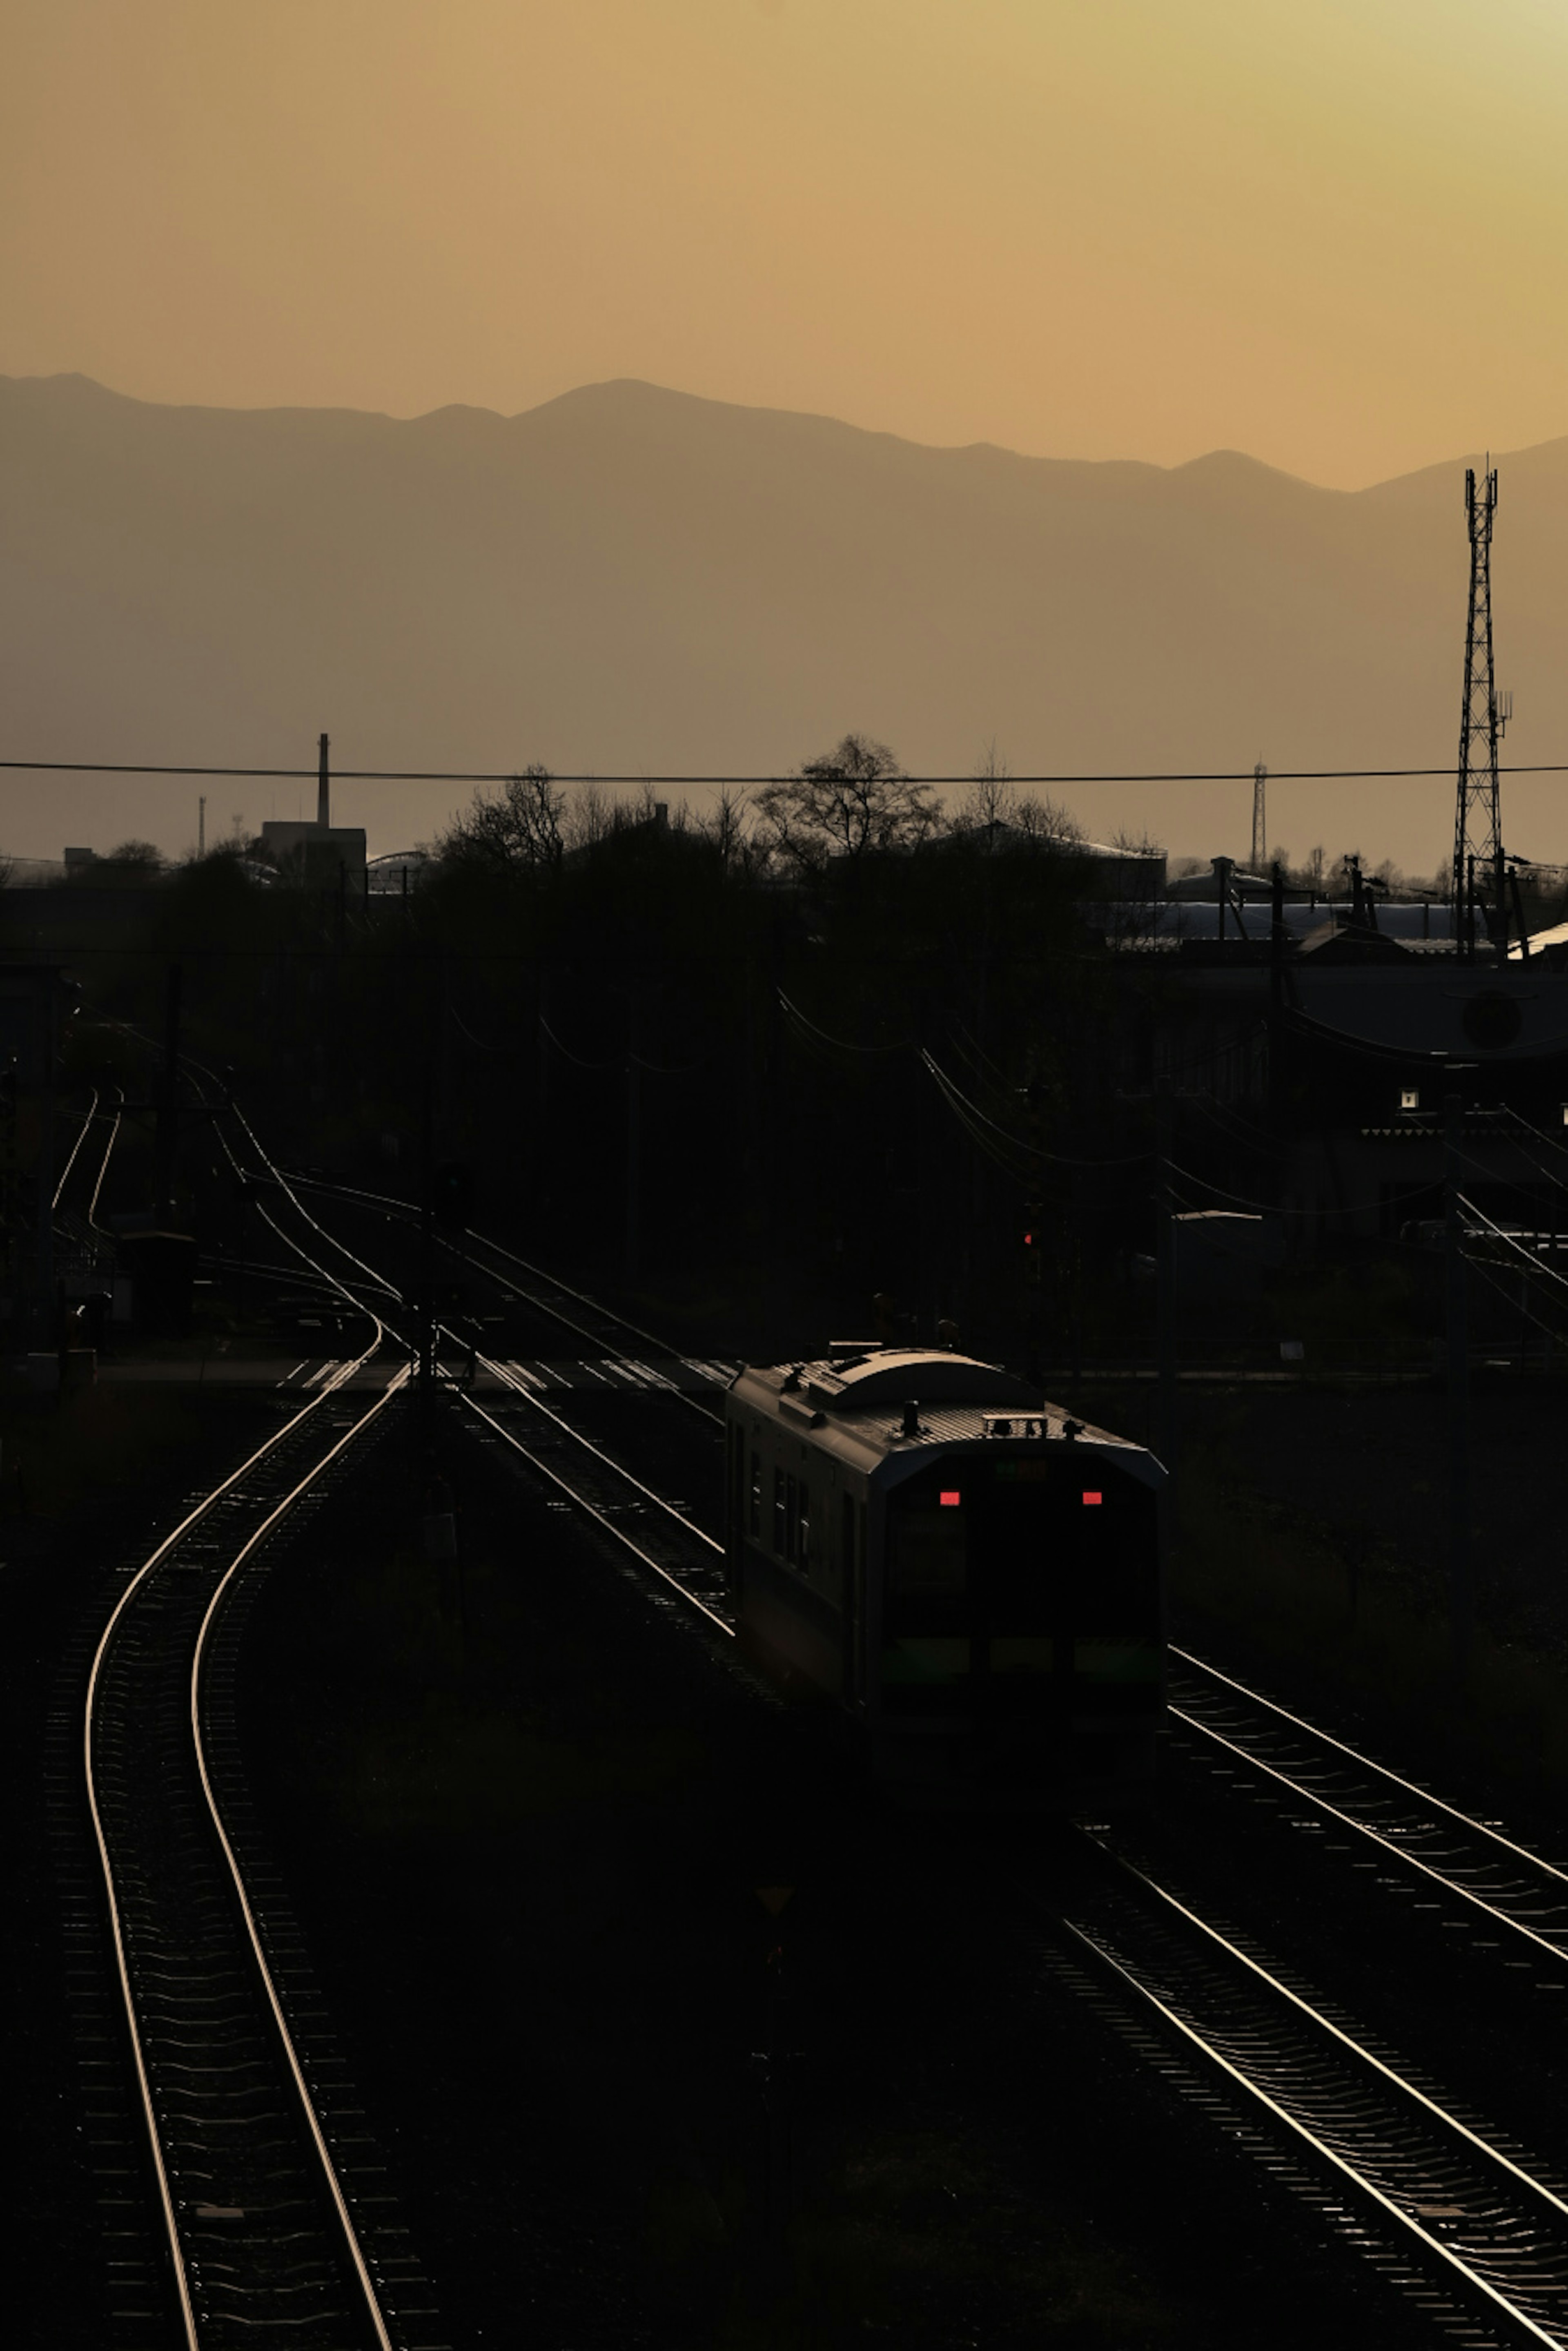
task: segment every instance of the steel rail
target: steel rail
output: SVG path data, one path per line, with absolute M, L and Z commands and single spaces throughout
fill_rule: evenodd
M 479 1355 L 475 1359 L 533 1409 L 544 1415 L 568 1437 L 587 1450 L 641 1496 L 676 1521 L 683 1531 L 722 1558 L 725 1547 L 668 1500 L 642 1483 L 633 1473 L 552 1408 L 514 1374 L 506 1364 Z
M 159 2199 L 174 2268 L 188 2351 L 201 2351 L 195 2319 L 138 2020 L 119 1895 L 103 1821 L 93 1748 L 93 1734 L 99 1680 L 117 1629 L 137 1593 L 184 1537 L 374 1356 L 383 1337 L 379 1325 L 372 1346 L 355 1361 L 344 1364 L 320 1392 L 185 1516 L 130 1579 L 104 1627 L 89 1669 L 83 1725 L 83 1761 L 89 1813 L 105 1888 L 120 1993 L 127 2018 L 139 2090 L 158 2186 Z
M 1279 2101 L 1263 2085 L 1184 2017 L 1093 1935 L 1069 1919 L 1062 1920 L 1068 1932 L 1143 2000 L 1202 2055 L 1411 2235 L 1536 2341 L 1563 2351 L 1563 2335 L 1548 2331 L 1468 2262 L 1458 2251 L 1423 2226 L 1416 2213 L 1407 2210 L 1379 2185 Z
M 197 1636 L 190 1675 L 190 1724 L 200 1779 L 213 1826 L 228 1866 L 254 1960 L 286 2062 L 343 2235 L 380 2351 L 394 2351 L 382 2308 L 277 1991 L 243 1874 L 213 1785 L 201 1714 L 201 1682 L 208 1639 L 234 1579 L 270 1532 L 335 1460 L 363 1435 L 410 1376 L 404 1365 L 383 1392 L 254 1531 L 224 1573 L 211 1597 Z M 337 1380 L 325 1393 L 334 1393 L 343 1383 Z
M 388 1287 L 380 1276 L 317 1220 L 304 1206 L 282 1172 L 265 1151 L 244 1113 L 231 1101 L 228 1106 L 249 1139 L 254 1149 L 305 1222 L 335 1249 L 365 1274 L 373 1286 L 383 1290 Z M 237 1172 L 244 1173 L 234 1161 Z M 234 1156 L 231 1149 L 229 1155 L 233 1163 Z M 224 1138 L 225 1149 L 230 1149 Z M 344 1295 L 352 1295 L 345 1290 Z
M 693 1369 L 702 1368 L 699 1361 L 681 1354 L 651 1332 L 483 1234 L 468 1231 L 465 1239 L 554 1289 L 611 1325 Z M 408 1219 L 419 1216 L 416 1204 L 359 1187 L 320 1181 L 294 1174 L 293 1180 L 306 1188 L 358 1201 Z M 531 1292 L 522 1292 L 527 1303 L 590 1343 L 599 1335 L 548 1301 Z M 659 1387 L 712 1421 L 720 1417 L 704 1401 L 670 1383 L 656 1381 Z M 444 1235 L 441 1246 L 493 1280 L 498 1278 L 493 1269 L 481 1264 Z M 623 1353 L 619 1360 L 632 1361 Z
M 296 1169 L 286 1172 L 269 1155 L 230 1093 L 226 1106 L 241 1124 L 262 1164 L 311 1227 L 386 1291 L 389 1286 L 316 1220 L 299 1199 L 296 1186 L 363 1203 L 407 1220 L 419 1217 L 418 1204 L 361 1187 L 306 1176 Z M 653 1333 L 486 1236 L 470 1231 L 464 1238 L 556 1290 L 605 1322 L 694 1369 L 707 1370 L 699 1360 L 681 1355 Z M 527 1303 L 591 1343 L 599 1335 L 550 1302 L 532 1293 L 524 1293 Z M 711 1421 L 722 1417 L 701 1399 L 653 1374 L 656 1385 Z M 494 1270 L 479 1263 L 444 1235 L 440 1246 L 494 1280 Z M 181 1060 L 216 1087 L 223 1082 L 207 1063 L 184 1051 Z M 225 1137 L 219 1138 L 236 1173 L 244 1175 Z M 623 1350 L 618 1360 L 633 1361 Z
M 1367 1838 L 1386 1855 L 1481 1911 L 1494 1924 L 1510 1928 L 1560 1961 L 1568 1959 L 1563 1941 L 1552 1939 L 1407 1848 L 1398 1838 L 1389 1836 L 1371 1823 L 1345 1812 L 1301 1780 L 1262 1759 L 1173 1703 L 1168 1708 L 1173 1718 L 1232 1754 L 1252 1770 L 1272 1779 L 1345 1828 Z
M 1546 2330 L 1506 2292 L 1475 2267 L 1457 2248 L 1421 2226 L 1417 2214 L 1405 2209 L 1361 2168 L 1269 2093 L 1266 2088 L 1181 2016 L 1109 1951 L 1105 1950 L 1088 1932 L 1067 1919 L 1069 1930 L 1156 2009 L 1159 2013 L 1293 2132 L 1395 2219 L 1430 2252 L 1435 2254 L 1454 2273 L 1540 2342 L 1560 2343 L 1565 2338 Z M 1386 2063 L 1327 2018 L 1222 1934 L 1128 1863 L 1121 1865 L 1189 1923 L 1281 1997 L 1321 2032 L 1329 2035 L 1356 2060 L 1372 2067 L 1387 2085 L 1414 2102 L 1441 2127 L 1459 2135 L 1480 2157 L 1501 2168 L 1518 2185 L 1550 2205 L 1557 2214 L 1568 2219 L 1568 2203 L 1523 2167 Z M 597 1524 L 721 1631 L 733 1637 L 733 1629 L 701 1601 L 628 1533 L 471 1396 L 461 1397 L 467 1408 L 569 1500 L 590 1516 Z M 1555 1877 L 1564 1875 L 1440 1799 L 1436 1799 L 1327 1734 L 1221 1674 L 1217 1678 L 1373 1773 L 1489 1839 L 1493 1844 Z M 719 1548 L 679 1511 L 637 1480 L 602 1450 L 546 1406 L 503 1364 L 474 1355 L 507 1387 L 629 1486 L 679 1523 L 686 1533 L 695 1533 L 712 1549 Z M 1406 1859 L 1412 1859 L 1431 1876 L 1441 1876 L 1386 1839 L 1339 1812 L 1306 1789 L 1296 1788 L 1287 1776 L 1265 1764 L 1261 1767 L 1297 1792 L 1373 1837 L 1378 1844 Z M 304 1208 L 289 1183 L 282 1187 L 312 1227 L 362 1271 L 371 1272 L 366 1262 L 332 1238 Z M 1200 1671 L 1215 1672 L 1187 1654 L 1177 1650 L 1174 1654 Z M 265 1160 L 257 1138 L 242 1113 L 242 1124 L 259 1155 Z M 495 1253 L 521 1266 L 526 1263 L 496 1246 Z M 1179 1718 L 1199 1730 L 1209 1729 L 1178 1709 Z M 376 1204 L 404 1213 L 404 1204 L 378 1200 Z M 1257 1759 L 1235 1747 L 1241 1760 L 1257 1766 Z M 557 1317 L 572 1328 L 568 1317 Z M 1468 1891 L 1455 1885 L 1456 1893 Z M 1232 1746 L 1221 1738 L 1220 1745 Z
M 104 1229 L 97 1221 L 98 1206 L 123 1117 L 123 1089 L 119 1089 L 120 1099 L 115 1109 L 103 1155 L 87 1212 L 88 1222 L 93 1230 L 100 1232 Z
M 1232 1689 L 1255 1705 L 1290 1723 L 1292 1727 L 1348 1759 L 1357 1768 L 1376 1776 L 1492 1844 L 1532 1868 L 1568 1886 L 1568 1873 L 1500 1834 L 1495 1828 L 1422 1788 L 1195 1655 L 1170 1644 L 1168 1655 Z
M 462 1389 L 452 1389 L 460 1400 L 562 1493 L 607 1531 L 683 1600 L 728 1637 L 734 1637 L 734 1627 L 693 1593 L 594 1503 Z M 541 1402 L 500 1362 L 475 1356 L 513 1394 L 542 1413 L 560 1431 L 620 1480 L 678 1524 L 683 1532 L 722 1557 L 723 1546 L 591 1440 Z M 382 1276 L 334 1237 L 304 1209 L 242 1112 L 232 1106 L 258 1158 L 275 1174 L 283 1188 L 310 1226 L 379 1288 L 386 1288 Z M 262 1215 L 286 1245 L 298 1249 L 264 1208 Z
M 1437 2120 L 1568 2220 L 1568 2199 L 1555 2191 L 1329 2018 L 1223 1932 L 1096 1835 L 1089 1839 L 1127 1874 L 1324 2033 Z
M 605 1531 L 611 1535 L 726 1637 L 735 1638 L 735 1629 L 692 1592 L 604 1512 L 534 1452 L 472 1397 L 459 1389 L 459 1400 L 579 1509 L 585 1510 Z M 627 1475 L 617 1468 L 617 1475 Z
M 89 1106 L 83 1119 L 53 1194 L 51 1201 L 51 1211 L 58 1211 L 63 1194 L 88 1132 L 97 1114 L 99 1091 L 95 1086 L 91 1091 Z
M 399 1307 L 407 1303 L 400 1291 L 382 1279 L 368 1274 L 365 1283 L 352 1289 L 338 1277 L 321 1268 L 285 1232 L 264 1205 L 258 1204 L 259 1214 L 286 1248 L 295 1249 L 308 1266 L 315 1268 L 321 1286 L 330 1290 L 360 1313 L 371 1313 L 373 1310 L 365 1304 L 357 1292 L 359 1288 L 369 1288 Z M 284 1269 L 274 1277 L 282 1280 L 303 1280 L 296 1270 Z M 391 1323 L 387 1325 L 400 1341 L 401 1335 Z M 330 1245 L 337 1246 L 330 1235 L 323 1233 Z M 265 1272 L 267 1269 L 255 1268 L 251 1270 Z

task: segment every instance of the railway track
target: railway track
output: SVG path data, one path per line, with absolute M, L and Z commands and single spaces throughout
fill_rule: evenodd
M 507 1389 L 506 1401 L 488 1406 L 461 1389 L 455 1391 L 466 1413 L 545 1478 L 554 1489 L 611 1534 L 658 1579 L 725 1636 L 733 1637 L 734 1623 L 722 1576 L 723 1546 L 698 1524 L 679 1502 L 655 1490 L 510 1374 L 510 1367 L 481 1359 Z
M 1220 2107 L 1217 2119 L 1234 2129 L 1239 2093 L 1242 2130 L 1261 2158 L 1318 2206 L 1334 2228 L 1456 2338 L 1476 2345 L 1509 2342 L 1568 2343 L 1568 2177 L 1465 2108 L 1438 2084 L 1309 1990 L 1251 1938 L 1224 1926 L 1096 1838 L 1116 1865 L 1113 1875 L 1061 1922 L 1092 1970 L 1078 1993 L 1113 1991 L 1157 2031 L 1156 2063 L 1171 2049 L 1202 2061 L 1199 2080 L 1181 2086 Z
M 1429 1907 L 1457 1902 L 1471 1918 L 1499 1931 L 1498 1949 L 1516 1963 L 1534 1962 L 1543 1990 L 1568 1989 L 1568 1873 L 1502 1833 L 1497 1823 L 1479 1820 L 1188 1651 L 1171 1648 L 1170 1710 L 1194 1752 L 1254 1776 L 1309 1813 L 1296 1825 L 1349 1834 L 1375 1855 L 1390 1885 L 1401 1883 L 1429 1898 Z
M 216 2351 L 280 2335 L 291 2341 L 390 2351 L 435 2343 L 429 2294 L 382 2199 L 380 2175 L 361 2170 L 358 2113 L 308 2000 L 308 1979 L 271 1881 L 258 1879 L 224 1700 L 212 1681 L 226 1610 L 259 1568 L 265 1548 L 327 1489 L 396 1406 L 407 1370 L 378 1366 L 384 1334 L 377 1328 L 371 1345 L 188 1514 L 127 1581 L 91 1662 L 82 1733 L 88 1799 L 146 2146 L 186 2351 Z
M 712 1420 L 721 1416 L 716 1398 L 737 1368 L 732 1362 L 680 1353 L 654 1334 L 486 1236 L 469 1231 L 459 1239 L 443 1235 L 441 1250 L 495 1283 L 504 1302 L 518 1302 L 559 1325 L 587 1348 L 622 1365 L 636 1383 L 671 1395 Z M 287 1172 L 291 1187 L 359 1206 L 397 1220 L 410 1229 L 418 1225 L 418 1210 L 410 1202 Z
M 1189 2069 L 1184 2090 L 1197 2098 L 1449 2339 L 1480 2348 L 1523 2341 L 1568 2346 L 1568 2174 L 1562 2174 L 1276 1961 L 1263 1947 L 1100 1842 L 1110 1881 L 1060 1917 L 1054 1970 L 1077 1997 L 1109 2011 L 1149 2062 Z M 1375 1847 L 1379 1861 L 1505 1928 L 1541 1967 L 1555 1971 L 1568 1954 L 1568 1876 L 1489 1823 L 1469 1816 L 1185 1651 L 1173 1651 L 1172 1704 L 1182 1739 L 1226 1759 L 1221 1769 L 1263 1780 L 1293 1805 Z M 722 1634 L 732 1631 L 716 1573 L 719 1545 L 670 1498 L 641 1480 L 555 1407 L 564 1399 L 525 1365 L 478 1356 L 504 1395 L 459 1396 L 463 1410 L 659 1579 L 670 1604 L 698 1613 Z M 527 1302 L 613 1357 L 626 1386 L 672 1384 L 646 1378 L 652 1365 L 685 1360 L 495 1245 L 482 1244 L 483 1270 L 508 1264 L 528 1277 Z M 407 1207 L 367 1198 L 387 1214 Z
M 526 1367 L 475 1353 L 475 1361 L 502 1392 L 484 1404 L 452 1380 L 445 1383 L 469 1418 L 545 1479 L 555 1492 L 616 1539 L 666 1589 L 727 1639 L 734 1630 L 722 1572 L 723 1546 L 691 1516 L 682 1502 L 648 1483 L 545 1398 L 540 1379 Z M 359 1296 L 372 1290 L 384 1315 L 392 1289 L 387 1273 L 349 1249 L 299 1201 L 296 1178 L 272 1161 L 242 1113 L 234 1113 L 252 1154 L 315 1233 L 342 1256 L 351 1269 L 342 1283 Z M 628 1376 L 623 1393 L 637 1391 L 696 1402 L 646 1360 L 615 1350 L 614 1359 Z M 572 1290 L 574 1309 L 595 1312 L 597 1328 L 574 1323 L 578 1335 L 604 1343 L 614 1332 L 657 1350 L 660 1343 Z M 243 1172 L 231 1146 L 225 1145 L 237 1172 Z M 705 1376 L 717 1378 L 716 1367 L 702 1366 Z M 710 1406 L 701 1405 L 706 1421 L 715 1417 Z M 288 1238 L 269 1216 L 280 1239 Z M 378 1202 L 378 1206 L 401 1208 L 404 1204 Z

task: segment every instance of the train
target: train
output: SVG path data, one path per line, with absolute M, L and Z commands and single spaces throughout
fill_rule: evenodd
M 890 1792 L 940 1803 L 1024 1804 L 1084 1813 L 1139 1801 L 1150 1793 L 1166 1710 L 1162 1466 L 1147 1447 L 1074 1419 L 1004 1369 L 953 1351 L 843 1345 L 820 1361 L 740 1368 L 725 1395 L 725 1572 L 742 1645 L 789 1687 L 833 1705 L 870 1780 Z

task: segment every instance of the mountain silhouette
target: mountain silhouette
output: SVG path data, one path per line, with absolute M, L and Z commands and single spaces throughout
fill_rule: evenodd
M 1378 767 L 1451 763 L 1457 740 L 1469 558 L 1460 458 L 1355 494 L 1321 489 L 1227 450 L 1177 467 L 1030 458 L 987 444 L 933 449 L 813 415 L 738 407 L 626 380 L 587 386 L 513 418 L 456 406 L 410 421 L 346 410 L 217 410 L 138 402 L 78 376 L 0 380 L 0 690 L 4 757 L 310 765 L 323 726 L 344 767 L 743 773 L 788 768 L 854 728 L 885 738 L 919 771 L 967 773 L 992 738 L 1017 769 Z M 1520 706 L 1507 756 L 1550 761 L 1568 742 L 1558 648 L 1568 622 L 1568 438 L 1503 457 L 1493 559 L 1499 674 Z M 1271 826 L 1299 852 L 1315 840 L 1435 866 L 1451 833 L 1452 785 L 1274 786 Z M 0 847 L 32 854 L 119 831 L 192 831 L 193 784 L 132 802 L 123 787 L 54 782 L 11 789 Z M 1179 849 L 1245 848 L 1251 788 L 1237 785 L 1062 791 L 1089 826 L 1144 822 Z M 345 786 L 338 810 L 387 848 L 432 831 L 461 790 Z M 1505 787 L 1509 845 L 1542 859 L 1568 855 L 1557 778 Z M 214 787 L 213 810 L 271 813 L 261 785 Z

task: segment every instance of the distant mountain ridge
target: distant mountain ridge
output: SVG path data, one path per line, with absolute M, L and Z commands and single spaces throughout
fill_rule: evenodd
M 1175 466 L 1028 457 L 986 444 L 936 449 L 796 412 L 744 409 L 627 380 L 583 387 L 514 417 L 454 405 L 410 421 L 348 410 L 220 410 L 147 404 L 71 376 L 0 380 L 0 756 L 305 765 L 323 726 L 344 766 L 652 773 L 777 771 L 856 727 L 881 737 L 922 772 L 965 773 L 992 739 L 1017 768 L 1077 770 L 1443 765 L 1456 745 L 1468 559 L 1460 459 L 1354 493 L 1319 488 L 1229 450 Z M 1519 699 L 1511 757 L 1546 760 L 1568 747 L 1568 692 L 1557 650 L 1568 627 L 1568 437 L 1502 457 L 1494 564 L 1500 679 Z M 1314 841 L 1433 864 L 1451 827 L 1451 788 L 1276 786 L 1271 824 L 1299 851 Z M 1146 821 L 1179 848 L 1234 848 L 1246 831 L 1238 786 L 1063 791 L 1091 825 Z M 11 792 L 0 848 L 57 855 L 60 815 L 112 832 L 110 787 L 51 785 L 47 798 Z M 354 804 L 382 847 L 431 831 L 457 793 L 369 786 Z M 1504 805 L 1510 843 L 1537 857 L 1568 857 L 1557 783 L 1518 780 Z M 185 829 L 188 793 L 143 807 L 134 830 Z

